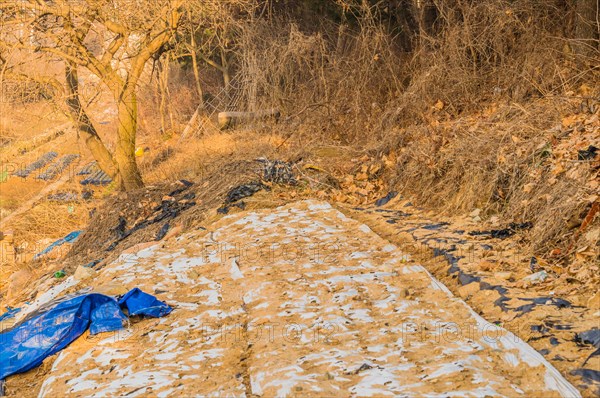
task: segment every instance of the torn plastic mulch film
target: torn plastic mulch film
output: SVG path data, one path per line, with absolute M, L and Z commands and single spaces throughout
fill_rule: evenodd
M 45 358 L 63 349 L 75 340 L 89 328 L 92 335 L 122 329 L 127 319 L 126 310 L 129 316 L 140 315 L 152 317 L 161 317 L 170 313 L 173 308 L 151 295 L 146 293 L 135 287 L 119 299 L 97 293 L 90 293 L 61 299 L 31 315 L 10 329 L 0 334 L 0 388 L 4 383 L 4 379 L 10 375 L 25 372 L 40 365 Z
M 57 240 L 47 247 L 42 251 L 34 256 L 34 260 L 39 258 L 47 254 L 52 251 L 56 247 L 61 246 L 66 243 L 72 243 L 77 240 L 79 236 L 83 231 L 73 231 L 64 237 Z

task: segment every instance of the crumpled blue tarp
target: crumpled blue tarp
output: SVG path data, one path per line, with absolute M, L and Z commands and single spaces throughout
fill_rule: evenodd
M 22 309 L 18 308 L 14 308 L 9 306 L 6 306 L 6 311 L 4 314 L 0 315 L 0 321 L 14 317 L 14 315 L 20 311 Z
M 85 294 L 61 301 L 46 311 L 30 317 L 6 332 L 0 334 L 0 381 L 13 374 L 25 372 L 41 364 L 45 358 L 63 349 L 82 334 L 89 328 L 91 334 L 114 331 L 122 328 L 127 318 L 123 311 L 127 310 L 130 316 L 135 315 L 143 315 L 153 317 L 160 317 L 170 313 L 173 309 L 163 302 L 135 287 L 119 300 L 102 294 L 94 293 Z
M 42 251 L 34 256 L 34 259 L 37 259 L 53 250 L 54 248 L 62 245 L 65 243 L 71 243 L 75 241 L 83 231 L 73 231 L 64 237 L 57 240 L 51 244 Z

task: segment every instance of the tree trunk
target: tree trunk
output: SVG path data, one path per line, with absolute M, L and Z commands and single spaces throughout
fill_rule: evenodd
M 129 190 L 137 189 L 144 186 L 142 178 L 135 159 L 135 144 L 137 128 L 137 100 L 135 90 L 135 85 L 128 82 L 121 92 L 121 96 L 117 98 L 118 110 L 118 129 L 117 134 L 118 138 L 115 156 L 116 162 L 118 166 L 123 185 L 122 189 Z
M 118 168 L 111 154 L 101 140 L 96 130 L 80 102 L 78 87 L 78 78 L 76 66 L 66 63 L 65 72 L 68 94 L 66 101 L 70 114 L 76 126 L 79 135 L 83 138 L 85 143 L 102 170 L 104 171 L 114 179 L 116 179 L 118 174 Z
M 593 57 L 595 52 L 596 54 L 599 49 L 599 28 L 598 24 L 599 18 L 598 14 L 599 10 L 598 0 L 576 0 L 575 34 L 576 42 L 574 48 L 576 53 L 583 56 Z
M 191 37 L 191 42 L 190 49 L 192 61 L 192 65 L 196 86 L 197 91 L 199 98 L 199 107 L 204 108 L 203 90 L 202 89 L 199 71 L 199 67 L 197 59 L 197 54 L 195 38 L 194 36 L 195 32 L 192 32 Z
M 221 60 L 222 72 L 226 97 L 227 98 L 226 107 L 228 108 L 232 105 L 231 102 L 231 86 L 230 88 L 231 80 L 230 71 L 225 52 L 222 48 L 220 52 Z

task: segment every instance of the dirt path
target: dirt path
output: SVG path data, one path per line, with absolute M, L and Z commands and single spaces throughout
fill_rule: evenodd
M 44 364 L 43 375 L 32 379 L 31 373 L 8 378 L 6 391 L 13 396 L 31 396 L 41 386 L 40 396 L 154 396 L 203 394 L 218 396 L 365 396 L 369 395 L 446 396 L 449 391 L 465 396 L 505 395 L 512 396 L 578 396 L 577 391 L 537 352 L 510 333 L 483 320 L 424 269 L 364 225 L 350 219 L 324 202 L 303 201 L 275 209 L 241 213 L 224 217 L 206 230 L 199 230 L 128 255 L 105 267 L 88 283 L 97 290 L 115 294 L 137 286 L 176 307 L 171 315 L 157 320 L 141 320 L 118 334 L 82 337 Z M 63 294 L 86 287 L 69 279 L 63 284 Z M 50 290 L 42 300 L 20 313 L 20 317 L 53 294 Z
M 448 287 L 455 295 L 463 299 L 478 313 L 491 322 L 500 325 L 514 333 L 537 350 L 586 396 L 595 397 L 600 391 L 598 376 L 600 369 L 600 357 L 592 355 L 596 349 L 592 344 L 582 344 L 577 335 L 600 327 L 600 294 L 594 280 L 599 275 L 586 267 L 581 267 L 578 273 L 591 272 L 588 277 L 581 278 L 569 270 L 552 269 L 541 261 L 532 260 L 533 253 L 523 249 L 519 241 L 529 231 L 516 231 L 514 236 L 493 237 L 479 232 L 490 227 L 468 217 L 456 218 L 442 218 L 413 206 L 408 200 L 399 199 L 383 207 L 374 206 L 365 208 L 343 209 L 346 214 L 366 224 L 377 233 L 411 255 Z M 542 282 L 531 282 L 526 279 L 541 269 L 547 269 L 547 279 Z

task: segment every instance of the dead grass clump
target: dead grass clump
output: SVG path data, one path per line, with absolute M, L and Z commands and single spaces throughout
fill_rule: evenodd
M 376 23 L 374 15 L 366 15 L 358 25 L 325 26 L 321 32 L 304 32 L 292 21 L 281 19 L 258 21 L 244 27 L 240 45 L 240 79 L 242 83 L 244 100 L 249 110 L 278 107 L 287 120 L 302 119 L 304 130 L 309 130 L 323 139 L 333 138 L 345 142 L 365 141 L 367 137 L 363 134 L 374 126 L 377 112 L 392 98 L 401 91 L 403 74 L 401 58 L 393 49 L 392 41 L 382 25 Z
M 410 83 L 387 112 L 386 122 L 412 123 L 423 120 L 422 113 L 438 101 L 442 101 L 449 116 L 455 117 L 470 111 L 478 110 L 491 101 L 502 99 L 517 101 L 564 92 L 582 81 L 593 79 L 594 67 L 580 68 L 581 62 L 575 62 L 574 56 L 568 50 L 568 43 L 562 36 L 565 11 L 552 2 L 532 2 L 520 0 L 508 3 L 501 1 L 475 2 L 435 2 L 440 13 L 433 33 L 422 32 L 419 38 L 420 44 L 412 60 L 407 66 L 410 71 Z
M 449 213 L 470 211 L 474 208 L 482 208 L 489 214 L 502 214 L 508 220 L 533 222 L 534 226 L 530 238 L 534 250 L 546 253 L 558 248 L 565 252 L 571 249 L 576 232 L 597 196 L 598 162 L 578 160 L 578 151 L 591 145 L 600 146 L 598 114 L 576 113 L 579 100 L 575 98 L 560 105 L 554 100 L 540 100 L 524 106 L 510 105 L 490 109 L 479 115 L 434 125 L 405 128 L 383 145 L 386 154 L 397 159 L 395 168 L 390 172 L 390 186 L 416 197 L 420 202 Z M 561 117 L 575 111 L 574 115 L 567 118 Z M 592 224 L 600 222 L 596 217 Z
M 108 247 L 115 241 L 116 237 L 114 230 L 119 223 L 119 218 L 124 217 L 127 221 L 127 228 L 131 228 L 137 222 L 144 219 L 153 213 L 156 206 L 161 203 L 163 197 L 180 186 L 169 183 L 160 183 L 140 190 L 118 194 L 108 198 L 102 206 L 98 208 L 91 219 L 85 232 L 75 243 L 64 261 L 63 268 L 66 272 L 74 270 L 77 266 L 97 260 L 112 261 L 123 251 L 139 243 L 154 241 L 157 232 L 163 226 L 164 222 L 152 224 L 133 233 L 118 243 L 115 250 L 106 251 Z M 180 224 L 184 229 L 200 223 L 209 216 L 216 214 L 216 208 L 223 203 L 227 193 L 230 189 L 239 184 L 251 181 L 256 178 L 255 169 L 257 163 L 249 161 L 240 161 L 228 162 L 222 161 L 218 166 L 219 172 L 213 172 L 201 178 L 194 180 L 195 184 L 185 192 L 195 194 L 194 201 L 196 205 L 184 211 L 174 219 L 168 221 L 171 228 Z

